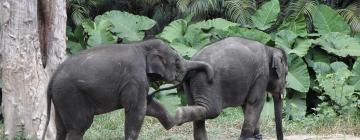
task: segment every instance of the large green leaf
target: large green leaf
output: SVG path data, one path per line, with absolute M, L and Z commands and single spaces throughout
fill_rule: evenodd
M 120 38 L 122 38 L 124 42 L 137 41 L 141 41 L 144 37 L 144 31 L 147 30 L 151 29 L 156 23 L 155 21 L 147 17 L 143 16 L 134 15 L 126 12 L 123 12 L 114 10 L 112 11 L 107 12 L 100 16 L 98 16 L 94 19 L 96 20 L 96 18 L 104 19 L 108 19 L 114 25 L 111 29 L 112 32 L 116 33 L 116 35 Z
M 306 103 L 305 99 L 301 98 L 297 96 L 295 96 L 291 98 L 286 100 L 285 107 L 285 113 L 288 118 L 294 120 L 300 120 L 304 118 L 306 114 Z
M 266 33 L 255 29 L 251 29 L 243 28 L 237 26 L 233 26 L 228 28 L 227 36 L 236 36 L 241 37 L 252 40 L 260 42 L 264 44 L 265 44 L 270 41 L 271 37 Z
M 184 37 L 190 46 L 191 47 L 199 50 L 200 49 L 206 45 L 210 43 L 210 34 L 206 34 L 201 31 L 201 29 L 197 28 L 191 29 L 189 28 L 185 34 Z
M 314 43 L 320 45 L 322 49 L 326 50 L 327 52 L 335 54 L 342 57 L 351 56 L 360 56 L 360 45 L 358 41 L 354 38 L 350 37 L 349 35 L 345 35 L 337 32 L 331 32 L 331 33 L 324 35 L 317 39 Z
M 300 16 L 299 16 L 295 19 L 289 19 L 284 21 L 279 28 L 279 30 L 288 30 L 292 31 L 299 36 L 304 37 L 308 34 L 307 31 L 307 29 L 305 17 L 302 13 Z
M 103 20 L 95 19 L 95 22 L 89 20 L 82 23 L 82 25 L 84 29 L 84 31 L 88 33 L 89 36 L 88 41 L 87 43 L 91 46 L 93 46 L 101 44 L 111 44 L 116 43 L 117 39 L 116 37 L 112 35 L 110 31 L 109 31 L 112 26 L 111 22 L 108 20 Z
M 221 18 L 217 18 L 215 19 L 209 20 L 198 22 L 189 26 L 189 28 L 190 30 L 196 28 L 205 29 L 209 29 L 211 28 L 224 30 L 228 29 L 231 26 L 238 26 L 239 24 L 231 22 Z
M 80 51 L 83 50 L 83 49 L 80 43 L 72 41 L 68 41 L 70 40 L 66 41 L 66 43 L 67 49 L 70 54 L 75 54 Z
M 312 18 L 315 29 L 318 33 L 323 34 L 327 34 L 331 32 L 338 32 L 346 34 L 349 34 L 350 32 L 350 27 L 338 13 L 337 11 L 326 5 L 318 5 L 314 12 L 312 14 Z
M 186 45 L 186 43 L 185 39 L 176 39 L 173 41 L 174 42 L 169 45 L 176 50 L 181 56 L 188 57 L 190 58 L 192 56 L 197 52 L 197 50 L 193 48 Z
M 290 55 L 288 58 L 289 69 L 287 77 L 288 87 L 300 92 L 307 92 L 310 86 L 310 77 L 308 72 L 307 67 L 303 60 L 299 57 L 294 55 Z
M 353 66 L 352 71 L 352 75 L 350 77 L 349 81 L 351 85 L 353 85 L 356 91 L 360 91 L 360 58 L 357 58 L 357 59 L 354 65 Z
M 158 37 L 171 43 L 175 40 L 175 39 L 180 38 L 184 36 L 187 29 L 187 24 L 188 24 L 186 20 L 182 19 L 179 19 L 172 22 L 167 26 L 164 29 L 158 36 Z
M 311 46 L 312 43 L 310 39 L 305 39 L 297 38 L 297 35 L 293 32 L 289 30 L 282 30 L 276 34 L 275 43 L 277 47 L 281 48 L 288 54 L 292 54 L 292 53 L 297 55 L 300 57 L 306 56 L 307 52 Z
M 331 71 L 333 72 L 321 73 L 317 73 L 317 75 L 316 76 L 320 86 L 322 87 L 325 92 L 324 93 L 337 103 L 342 106 L 346 105 L 348 102 L 348 97 L 350 97 L 354 92 L 354 86 L 349 85 L 346 83 L 347 79 L 351 76 L 351 71 L 348 70 L 346 64 L 342 62 L 333 62 L 330 66 L 332 70 Z
M 278 0 L 272 0 L 268 2 L 267 2 L 258 9 L 253 16 L 251 16 L 252 21 L 255 27 L 261 30 L 265 30 L 271 27 L 275 22 L 280 11 L 280 7 L 279 2 Z

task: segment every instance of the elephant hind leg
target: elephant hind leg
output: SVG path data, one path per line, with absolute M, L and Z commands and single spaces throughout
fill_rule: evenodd
M 90 127 L 93 121 L 94 113 L 92 110 L 91 106 L 85 98 L 81 96 L 83 94 L 68 94 L 68 99 L 64 100 L 60 98 L 53 98 L 56 114 L 57 121 L 56 127 L 61 130 L 58 134 L 58 140 L 63 140 L 64 133 L 66 133 L 66 140 L 68 140 L 77 139 L 75 140 L 81 139 L 86 130 Z M 63 128 L 65 128 L 65 132 L 64 130 Z
M 248 95 L 247 100 L 244 106 L 243 107 L 244 117 L 244 121 L 241 132 L 240 139 L 246 139 L 253 138 L 257 136 L 260 136 L 259 124 L 259 120 L 264 104 L 266 95 L 265 94 L 265 87 L 266 83 L 263 83 L 259 82 L 254 86 L 253 86 Z M 258 81 L 264 81 L 266 80 L 262 80 L 258 79 Z

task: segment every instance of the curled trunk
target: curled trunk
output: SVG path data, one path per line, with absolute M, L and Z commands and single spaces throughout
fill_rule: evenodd
M 209 82 L 211 82 L 214 76 L 214 71 L 211 65 L 205 62 L 199 61 L 193 61 L 185 60 L 185 68 L 187 72 L 195 70 L 204 70 L 206 72 L 207 76 Z

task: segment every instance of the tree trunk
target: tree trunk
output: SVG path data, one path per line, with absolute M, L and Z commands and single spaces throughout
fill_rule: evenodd
M 49 0 L 1 0 L 0 5 L 0 67 L 2 67 L 3 95 L 3 105 L 5 130 L 5 135 L 6 139 L 13 139 L 19 135 L 28 139 L 40 139 L 43 131 L 46 120 L 46 91 L 49 78 L 59 63 L 61 63 L 65 57 L 65 51 L 66 47 L 65 40 L 66 18 L 66 5 L 65 0 L 52 0 L 50 3 Z M 46 139 L 54 139 L 55 135 L 55 130 L 54 121 L 50 122 Z

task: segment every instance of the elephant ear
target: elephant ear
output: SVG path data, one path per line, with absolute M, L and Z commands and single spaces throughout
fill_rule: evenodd
M 162 56 L 160 56 L 156 54 L 149 54 L 148 56 L 147 54 L 146 61 L 146 72 L 149 74 L 156 74 L 162 77 L 166 76 L 165 75 L 165 70 L 164 63 L 165 61 Z
M 284 67 L 282 63 L 282 59 L 281 55 L 277 54 L 278 53 L 274 53 L 272 57 L 272 70 L 275 70 L 276 74 L 278 78 L 282 77 L 284 73 Z

